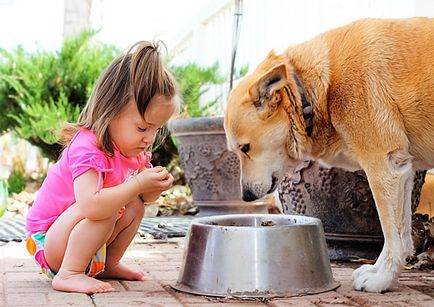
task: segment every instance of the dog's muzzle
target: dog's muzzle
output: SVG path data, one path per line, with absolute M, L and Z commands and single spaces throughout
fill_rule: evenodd
M 245 189 L 244 191 L 243 189 L 243 194 L 242 198 L 243 200 L 248 202 L 256 200 L 259 198 L 256 194 L 249 189 Z M 269 194 L 273 192 L 277 188 L 278 182 L 278 178 L 274 176 L 272 176 L 272 183 L 270 189 L 265 193 L 268 194 Z M 262 194 L 261 197 L 263 196 Z
M 249 190 L 245 190 L 243 191 L 243 195 L 242 197 L 243 201 L 249 202 L 252 201 L 259 199 L 258 198 L 254 193 Z

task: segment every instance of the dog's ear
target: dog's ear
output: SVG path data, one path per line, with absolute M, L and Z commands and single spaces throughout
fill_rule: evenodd
M 279 64 L 268 71 L 264 74 L 250 86 L 249 90 L 249 94 L 254 104 L 260 118 L 263 119 L 269 118 L 272 115 L 279 105 L 282 99 L 282 94 L 281 92 L 287 83 L 287 72 L 285 64 Z

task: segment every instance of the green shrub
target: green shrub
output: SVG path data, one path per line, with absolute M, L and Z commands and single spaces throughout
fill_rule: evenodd
M 245 76 L 248 72 L 249 68 L 249 65 L 245 65 L 243 66 L 242 66 L 238 72 L 237 72 L 235 77 L 237 78 L 241 78 Z
M 25 189 L 28 179 L 23 173 L 16 169 L 13 169 L 9 176 L 7 183 L 8 183 L 8 189 L 10 193 L 17 193 L 17 194 L 21 192 Z
M 96 32 L 92 31 L 85 31 L 75 37 L 64 40 L 61 50 L 57 52 L 49 52 L 41 51 L 31 54 L 26 52 L 20 47 L 11 52 L 0 49 L 0 107 L 3 111 L 0 115 L 0 132 L 11 130 L 15 131 L 18 136 L 41 148 L 43 153 L 54 161 L 60 152 L 61 147 L 57 142 L 55 131 L 59 129 L 63 122 L 76 122 L 81 109 L 85 104 L 97 79 L 102 71 L 113 59 L 120 52 L 113 46 L 94 42 L 92 39 Z
M 0 217 L 3 216 L 4 212 L 7 210 L 8 202 L 8 189 L 6 179 L 0 179 Z
M 200 102 L 200 97 L 209 90 L 209 85 L 223 83 L 223 79 L 219 73 L 219 67 L 217 63 L 210 67 L 201 67 L 194 63 L 190 63 L 183 66 L 172 66 L 170 69 L 177 81 L 179 85 L 183 101 L 181 108 L 181 117 L 200 117 L 209 116 L 219 97 L 217 97 L 213 100 L 202 104 Z

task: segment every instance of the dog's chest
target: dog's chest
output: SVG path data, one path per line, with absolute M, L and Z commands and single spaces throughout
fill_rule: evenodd
M 356 171 L 362 169 L 356 160 L 341 152 L 341 153 L 336 154 L 328 156 L 324 156 L 318 161 L 328 167 L 335 167 L 344 169 L 350 171 Z

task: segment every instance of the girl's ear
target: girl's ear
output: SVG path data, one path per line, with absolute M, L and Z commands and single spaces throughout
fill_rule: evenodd
M 180 96 L 179 95 L 175 95 L 172 99 L 172 102 L 175 108 L 173 113 L 172 116 L 173 117 L 174 117 L 180 114 L 181 110 L 181 106 L 183 102 Z

